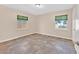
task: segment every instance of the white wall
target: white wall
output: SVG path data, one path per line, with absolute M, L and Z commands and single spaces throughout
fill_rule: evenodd
M 33 33 L 35 33 L 35 16 L 31 15 L 30 14 L 18 11 L 18 12 L 5 7 L 1 5 L 0 6 L 0 42 L 10 40 L 21 36 L 26 35 Z M 27 21 L 27 26 L 25 27 L 28 27 L 24 30 L 17 30 L 17 20 L 16 16 L 17 14 L 22 15 L 28 16 L 29 18 L 28 23 Z
M 76 28 L 75 26 L 76 30 L 76 40 L 79 41 L 79 5 L 77 5 L 76 10 Z
M 19 11 L 15 11 L 9 8 L 5 7 L 1 5 L 0 6 L 0 42 L 6 41 L 19 37 L 31 34 L 32 33 L 38 33 L 48 35 L 60 37 L 70 39 L 72 38 L 72 30 L 71 26 L 72 28 L 71 22 L 72 24 L 71 20 L 72 22 L 72 16 L 71 18 L 72 14 L 71 16 L 72 12 L 72 10 L 71 9 L 62 11 L 53 12 L 42 15 L 35 16 L 28 13 L 23 12 Z M 62 15 L 63 14 L 68 14 L 69 18 L 68 16 L 68 25 L 67 30 L 63 30 L 57 29 L 55 27 L 55 22 L 54 24 L 55 20 L 54 22 L 55 18 L 54 16 L 57 15 Z M 24 15 L 29 17 L 29 19 L 27 23 L 26 28 L 25 30 L 17 30 L 17 21 L 16 16 L 17 14 Z
M 73 15 L 72 13 L 73 17 L 72 15 L 73 21 L 72 27 L 73 25 L 72 29 L 73 37 L 72 36 L 74 44 L 74 45 L 77 52 L 79 55 L 79 46 L 75 43 L 78 42 L 79 42 L 79 5 L 75 5 L 73 9 Z
M 39 30 L 38 28 L 38 33 L 48 35 L 60 37 L 70 39 L 72 39 L 72 9 L 68 9 L 70 10 L 65 10 L 61 11 L 53 12 L 42 15 L 39 15 L 38 20 L 39 26 L 38 24 Z M 55 26 L 55 16 L 58 15 L 64 15 L 62 14 L 67 14 L 68 16 L 68 25 L 67 23 L 68 27 L 67 25 L 67 30 L 61 29 L 57 29 Z

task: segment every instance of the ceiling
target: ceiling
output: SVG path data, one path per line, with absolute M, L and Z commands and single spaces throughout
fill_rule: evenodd
M 4 6 L 11 8 L 15 10 L 19 10 L 24 11 L 30 13 L 34 15 L 39 15 L 50 12 L 53 11 L 51 12 L 58 11 L 68 9 L 73 7 L 73 4 L 41 4 L 42 7 L 40 8 L 38 8 L 34 5 L 36 4 L 5 4 Z

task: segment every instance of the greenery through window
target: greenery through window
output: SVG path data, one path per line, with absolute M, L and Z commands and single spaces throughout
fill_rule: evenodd
M 55 23 L 57 28 L 66 28 L 67 26 L 68 15 L 61 15 L 59 16 L 55 16 Z

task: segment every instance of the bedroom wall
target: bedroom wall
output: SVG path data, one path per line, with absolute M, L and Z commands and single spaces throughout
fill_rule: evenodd
M 71 16 L 72 12 L 72 9 L 60 11 L 52 12 L 46 14 L 35 16 L 28 13 L 27 13 L 20 11 L 16 11 L 9 8 L 5 7 L 1 5 L 0 6 L 0 42 L 2 42 L 10 40 L 23 36 L 28 35 L 34 33 L 38 33 L 47 35 L 60 37 L 70 39 L 72 38 L 72 27 L 71 29 L 72 25 L 72 16 L 71 18 L 72 14 Z M 54 18 L 55 20 L 54 16 L 57 15 L 62 15 L 63 14 L 68 14 L 69 15 L 68 20 L 68 25 L 67 30 L 64 30 L 62 29 L 63 30 L 57 29 L 55 27 L 54 21 L 55 23 Z M 24 15 L 24 16 L 28 16 L 29 18 L 28 22 L 27 23 L 26 29 L 22 30 L 18 30 L 17 27 L 17 21 L 16 16 L 17 14 Z
M 26 35 L 28 35 L 34 33 L 35 33 L 35 27 L 36 29 L 35 22 L 35 16 L 34 16 L 30 14 L 19 11 L 15 11 L 6 7 L 5 7 L 1 5 L 0 6 L 0 42 L 6 41 L 19 37 Z M 27 27 L 26 25 L 27 28 L 23 30 L 18 30 L 17 27 L 17 21 L 16 16 L 17 14 L 27 16 L 29 17 L 29 19 L 27 23 Z
M 79 43 L 79 4 L 78 4 L 74 6 L 73 11 L 73 17 L 72 15 L 73 19 L 73 25 L 72 23 L 73 27 L 72 29 L 73 29 L 72 33 L 73 31 L 73 40 L 75 48 L 77 53 L 79 54 L 79 45 L 78 46 L 76 42 L 78 42 Z
M 70 9 L 61 11 L 51 12 L 43 15 L 39 15 L 38 20 L 39 26 L 38 24 L 39 29 L 38 27 L 38 33 L 47 35 L 59 37 L 63 38 L 72 39 L 72 9 Z M 68 22 L 67 26 L 68 24 L 67 29 L 59 29 L 55 28 L 55 16 L 58 15 L 64 15 L 62 14 L 67 14 L 68 16 Z

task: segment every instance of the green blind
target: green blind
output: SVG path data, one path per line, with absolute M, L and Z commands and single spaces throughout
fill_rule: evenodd
M 28 20 L 28 17 L 19 15 L 17 15 L 17 20 Z
M 68 18 L 68 16 L 66 15 L 62 15 L 60 16 L 55 16 L 55 20 L 67 20 Z

